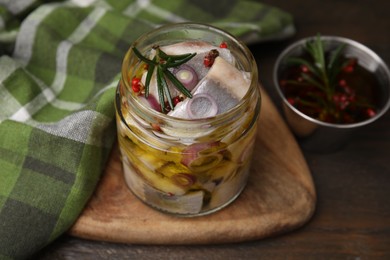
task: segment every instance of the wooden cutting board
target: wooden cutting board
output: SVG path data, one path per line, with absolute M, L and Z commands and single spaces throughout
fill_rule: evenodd
M 262 108 L 258 128 L 258 133 L 248 185 L 236 201 L 220 211 L 210 215 L 192 218 L 182 218 L 164 214 L 150 208 L 137 199 L 127 188 L 124 181 L 119 154 L 117 146 L 113 150 L 109 162 L 95 193 L 79 218 L 70 231 L 71 235 L 89 239 L 115 242 L 149 244 L 202 244 L 235 242 L 258 239 L 296 229 L 308 221 L 314 212 L 316 200 L 316 194 L 311 175 L 306 162 L 294 138 L 266 93 L 262 89 Z

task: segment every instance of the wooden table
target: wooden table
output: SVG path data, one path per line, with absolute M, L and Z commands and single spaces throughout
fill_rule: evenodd
M 356 134 L 347 147 L 334 153 L 326 154 L 304 153 L 312 173 L 318 196 L 316 211 L 311 221 L 298 230 L 262 240 L 242 243 L 201 246 L 159 246 L 118 244 L 85 240 L 65 235 L 39 253 L 34 259 L 247 259 L 278 259 L 282 258 L 307 259 L 390 259 L 390 112 L 380 119 Z M 273 87 L 272 76 L 272 68 L 278 54 L 289 44 L 296 40 L 319 33 L 323 35 L 337 35 L 353 39 L 366 45 L 382 57 L 386 63 L 390 65 L 390 1 L 385 0 L 371 1 L 367 0 L 351 1 L 343 1 L 297 0 L 293 1 L 275 0 L 265 0 L 261 2 L 277 6 L 291 13 L 295 18 L 297 32 L 293 38 L 284 41 L 264 43 L 250 46 L 258 63 L 260 74 L 260 80 L 277 106 L 280 102 Z

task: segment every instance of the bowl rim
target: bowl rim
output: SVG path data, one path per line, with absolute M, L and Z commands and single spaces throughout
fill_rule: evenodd
M 311 37 L 306 37 L 294 42 L 285 48 L 278 56 L 275 63 L 273 70 L 273 82 L 276 89 L 284 104 L 288 106 L 288 108 L 292 110 L 297 114 L 309 121 L 318 125 L 335 128 L 354 128 L 372 123 L 386 113 L 390 106 L 390 83 L 389 83 L 387 87 L 389 91 L 389 96 L 385 103 L 380 110 L 375 116 L 370 118 L 363 121 L 358 122 L 350 124 L 342 124 L 330 123 L 319 120 L 311 117 L 305 114 L 290 104 L 285 97 L 283 92 L 279 85 L 278 74 L 279 68 L 284 58 L 291 52 L 297 48 L 304 45 L 306 41 L 315 39 L 318 36 L 309 36 Z M 390 82 L 390 72 L 389 68 L 382 58 L 372 50 L 366 46 L 354 40 L 348 38 L 337 36 L 325 35 L 321 35 L 320 38 L 325 41 L 332 42 L 346 43 L 348 45 L 359 49 L 369 55 L 372 59 L 376 61 L 377 65 L 383 69 L 385 76 L 388 80 Z

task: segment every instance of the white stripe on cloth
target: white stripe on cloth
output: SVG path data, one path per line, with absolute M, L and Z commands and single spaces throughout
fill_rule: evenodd
M 154 16 L 159 17 L 170 22 L 176 23 L 183 22 L 187 22 L 188 20 L 175 14 L 168 11 L 152 4 L 150 0 L 138 0 L 139 3 L 140 1 L 143 5 L 147 6 L 143 9 L 151 14 L 156 15 Z
M 137 15 L 138 13 L 144 9 L 144 8 L 139 2 L 141 1 L 136 1 L 130 4 L 130 5 L 126 7 L 122 13 L 127 16 L 132 17 L 138 16 Z
M 23 65 L 27 65 L 31 59 L 34 42 L 37 28 L 42 21 L 53 11 L 61 5 L 59 4 L 54 4 L 50 5 L 45 5 L 39 8 L 30 15 L 25 20 L 20 27 L 20 31 L 16 40 L 14 52 L 13 57 L 21 61 Z
M 43 82 L 27 71 L 23 67 L 21 64 L 12 59 L 7 56 L 2 56 L 0 59 L 0 67 L 2 68 L 0 71 L 0 104 L 1 108 L 0 113 L 0 122 L 6 119 L 10 119 L 20 121 L 25 121 L 30 119 L 30 114 L 48 103 L 50 103 L 54 106 L 61 109 L 68 110 L 74 110 L 82 108 L 86 104 L 83 104 L 55 99 L 56 97 L 52 90 L 46 86 Z M 34 111 L 31 111 L 30 105 L 23 108 L 22 106 L 8 90 L 7 90 L 2 82 L 18 69 L 20 69 L 30 77 L 41 89 L 41 93 L 35 98 L 43 105 L 41 106 L 38 104 L 36 108 L 32 108 Z M 32 105 L 37 104 L 34 101 Z
M 21 67 L 21 64 L 17 63 L 12 59 L 7 56 L 0 56 L 0 67 L 2 68 L 0 71 L 0 123 L 11 116 L 14 112 L 20 109 L 21 105 L 8 90 L 4 87 L 3 81 L 8 78 L 11 74 Z
M 92 110 L 80 110 L 82 111 L 75 112 L 59 121 L 51 123 L 45 123 L 39 122 L 31 118 L 23 123 L 30 125 L 50 134 L 60 137 L 87 144 L 110 148 L 110 143 L 104 142 L 104 138 L 101 138 L 102 134 L 107 128 L 110 122 L 112 122 L 113 118 Z M 0 84 L 0 103 L 2 103 L 2 98 L 6 99 L 9 106 L 16 106 L 20 107 L 20 103 L 12 104 L 9 102 L 17 102 L 11 94 L 7 93 L 5 88 L 1 88 Z M 114 80 L 110 84 L 103 88 L 91 98 L 93 99 L 97 98 L 108 90 L 111 89 L 116 88 L 118 80 Z M 27 118 L 30 113 L 22 114 L 26 111 L 19 109 L 20 117 L 24 116 Z M 0 123 L 2 120 L 2 115 L 7 112 L 3 110 L 1 115 L 0 113 Z M 94 134 L 90 135 L 92 131 Z M 84 107 L 87 104 L 83 104 Z
M 36 82 L 40 85 L 41 89 L 44 89 L 41 94 L 36 97 L 23 107 L 22 107 L 11 116 L 12 120 L 23 122 L 30 120 L 32 116 L 44 106 L 51 102 L 54 104 L 59 105 L 61 109 L 64 109 L 67 104 L 71 106 L 65 109 L 70 110 L 81 108 L 84 104 L 76 104 L 78 103 L 59 101 L 53 102 L 62 90 L 64 86 L 66 79 L 68 55 L 70 50 L 74 44 L 81 42 L 88 34 L 106 12 L 106 10 L 102 8 L 95 8 L 79 25 L 73 33 L 71 34 L 67 40 L 62 41 L 57 49 L 56 64 L 56 73 L 54 81 L 51 87 L 53 91 L 52 93 L 50 89 L 45 88 L 44 84 L 35 78 Z
M 247 28 L 254 31 L 261 31 L 261 30 L 260 26 L 257 25 L 252 23 L 240 22 L 216 22 L 212 24 L 220 27 L 229 28 Z
M 34 124 L 36 128 L 40 129 L 50 134 L 60 137 L 62 137 L 79 142 L 87 144 L 105 147 L 109 148 L 109 144 L 105 143 L 102 137 L 102 133 L 106 130 L 109 124 L 113 119 L 95 111 L 89 110 L 85 110 L 76 112 L 55 123 L 38 124 Z M 95 134 L 90 134 L 93 132 Z
M 109 148 L 111 144 L 109 143 L 105 143 L 101 135 L 106 129 L 113 118 L 107 116 L 95 111 L 87 110 L 76 112 L 55 123 L 43 123 L 30 120 L 28 123 L 50 134 L 83 143 L 93 145 Z M 108 90 L 111 89 L 116 88 L 118 80 L 115 79 L 108 85 L 100 90 L 92 99 L 97 98 Z M 89 134 L 94 131 L 94 135 Z
M 14 112 L 14 111 L 19 109 L 22 105 L 15 99 L 13 95 L 9 93 L 9 92 L 4 86 L 1 82 L 0 84 L 0 104 L 1 108 L 0 115 L 0 123 L 5 120 L 9 118 Z
M 4 29 L 5 28 L 5 24 L 4 20 L 2 16 L 0 16 L 0 31 Z
M 135 1 L 126 8 L 124 10 L 122 13 L 123 14 L 126 16 L 135 18 L 143 22 L 153 28 L 160 26 L 156 24 L 151 22 L 148 20 L 143 19 L 137 14 L 140 12 L 145 8 L 145 3 L 144 5 L 143 1 Z
M 5 5 L 9 11 L 13 14 L 18 14 L 25 10 L 35 2 L 37 1 L 35 0 L 0 0 L 0 5 Z
M 124 15 L 131 17 L 136 17 L 140 11 L 145 11 L 159 18 L 161 18 L 167 21 L 168 22 L 178 23 L 179 22 L 184 22 L 189 21 L 175 14 L 168 11 L 157 6 L 152 4 L 153 3 L 149 0 L 138 0 L 128 6 L 123 12 Z M 151 23 L 150 21 L 143 20 L 142 18 L 138 17 L 136 18 L 143 21 L 147 24 L 151 25 L 153 27 L 157 27 L 161 25 Z
M 85 7 L 89 6 L 95 2 L 97 0 L 71 0 L 71 2 L 72 2 L 76 5 L 78 6 Z
M 0 83 L 4 81 L 6 79 L 14 72 L 18 69 L 22 67 L 22 66 L 20 63 L 16 62 L 11 58 L 10 57 L 3 55 L 5 56 L 0 56 L 0 68 L 1 66 L 0 73 Z
M 35 76 L 27 71 L 25 71 L 37 84 L 40 88 L 44 97 L 46 98 L 47 102 L 56 107 L 60 109 L 72 111 L 82 108 L 84 104 L 76 102 L 64 101 L 56 98 L 56 96 L 52 89 L 48 87 L 45 83 Z
M 76 29 L 69 37 L 67 40 L 61 42 L 57 49 L 56 62 L 56 75 L 52 87 L 55 93 L 60 93 L 64 86 L 66 80 L 67 72 L 67 66 L 68 56 L 71 49 L 74 45 L 80 43 L 89 33 L 92 29 L 104 15 L 107 10 L 99 7 L 97 7 L 84 19 Z
M 33 115 L 42 108 L 48 104 L 47 99 L 54 99 L 53 92 L 49 89 L 45 89 L 31 101 L 22 107 L 15 113 L 9 118 L 12 120 L 21 122 L 25 122 L 30 119 L 31 119 L 32 115 Z

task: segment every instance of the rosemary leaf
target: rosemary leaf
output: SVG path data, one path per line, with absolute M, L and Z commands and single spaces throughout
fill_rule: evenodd
M 192 96 L 191 92 L 187 89 L 185 87 L 169 70 L 164 70 L 163 72 L 167 77 L 174 85 L 178 90 L 186 96 L 190 98 L 192 98 Z
M 306 100 L 302 98 L 299 98 L 299 103 L 308 107 L 317 108 L 318 106 L 319 105 L 315 102 Z
M 321 74 L 318 67 L 314 66 L 313 67 L 311 63 L 306 60 L 302 58 L 290 57 L 289 59 L 288 57 L 287 63 L 290 64 L 302 65 L 306 66 L 309 70 L 311 72 L 315 75 L 320 78 Z
M 320 37 L 320 35 L 317 35 L 317 37 L 312 44 L 313 44 L 313 48 L 315 55 L 315 57 L 314 57 L 318 64 L 319 64 L 322 71 L 325 72 L 326 67 L 325 65 L 325 61 L 324 52 L 323 43 Z
M 332 70 L 333 67 L 337 65 L 337 63 L 339 60 L 339 58 L 341 55 L 342 50 L 344 49 L 346 45 L 344 44 L 342 44 L 338 46 L 338 47 L 332 54 L 328 64 L 328 70 Z
M 326 90 L 322 84 L 313 78 L 308 75 L 309 74 L 302 73 L 302 78 L 308 82 L 315 86 L 323 91 L 327 91 Z
M 149 64 L 149 65 L 146 78 L 145 83 L 145 97 L 148 98 L 149 94 L 149 89 L 150 83 L 155 67 L 155 65 L 153 64 Z M 154 57 L 153 60 L 153 62 L 156 62 L 156 57 Z
M 165 101 L 164 96 L 163 85 L 161 77 L 159 77 L 159 72 L 158 74 L 159 67 L 157 67 L 157 82 L 158 92 L 159 100 L 161 108 L 161 112 L 163 112 L 164 114 L 165 108 Z
M 307 41 L 305 45 L 305 49 L 313 59 L 314 61 L 313 65 L 316 65 L 317 64 L 316 60 L 317 54 L 315 50 L 314 45 L 313 46 L 312 41 Z M 316 67 L 319 69 L 321 69 L 318 66 Z
M 183 59 L 175 61 L 176 62 L 168 63 L 166 64 L 166 68 L 178 67 L 179 66 L 187 62 L 191 59 L 197 54 L 195 53 L 190 54 L 188 57 L 187 57 Z
M 327 69 L 328 73 L 329 81 L 329 85 L 333 87 L 334 89 L 335 85 L 335 81 L 338 74 L 340 73 L 342 68 L 345 64 L 342 64 L 340 58 L 342 51 L 345 47 L 347 45 L 343 44 L 342 44 L 338 46 L 338 47 L 332 54 L 329 61 Z
M 328 96 L 330 95 L 328 74 L 326 69 L 325 60 L 324 47 L 320 35 L 317 35 L 317 38 L 310 43 L 308 44 L 312 46 L 313 51 L 315 55 L 313 56 L 315 64 L 319 66 L 321 74 L 321 78 L 324 84 L 324 91 L 326 91 Z
M 295 80 L 286 80 L 286 83 L 293 85 L 300 86 L 311 86 L 313 85 L 307 82 L 302 82 Z
M 170 107 L 173 111 L 174 108 L 171 95 L 169 89 L 168 85 L 164 77 L 164 75 L 163 71 L 161 67 L 158 67 L 157 70 L 157 78 L 158 78 L 163 90 L 165 97 L 166 101 L 167 100 Z M 165 103 L 165 101 L 163 102 Z M 165 104 L 164 105 L 165 108 Z
M 165 53 L 165 52 L 160 49 L 158 49 L 159 55 L 161 58 L 167 60 L 169 57 L 173 61 L 181 60 L 187 58 L 191 55 L 193 54 L 189 53 L 178 55 L 169 55 Z
M 141 54 L 137 48 L 133 47 L 133 51 L 138 58 L 146 63 L 150 65 L 158 65 L 157 62 L 153 61 L 149 59 L 148 59 Z

